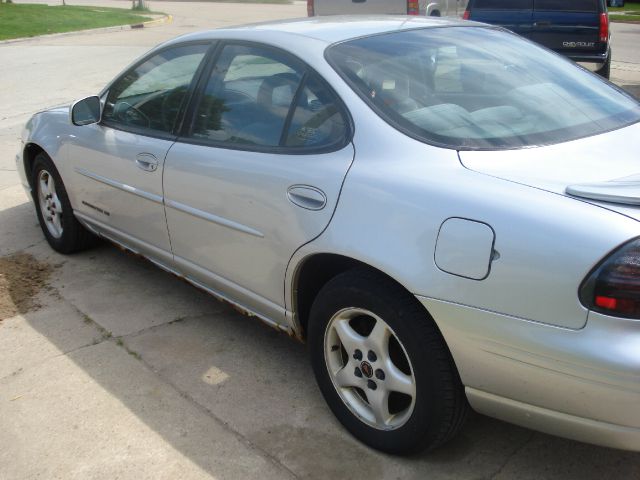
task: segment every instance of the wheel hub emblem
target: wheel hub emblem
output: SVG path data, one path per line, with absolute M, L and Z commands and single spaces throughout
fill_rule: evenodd
M 362 372 L 365 377 L 370 378 L 373 376 L 373 368 L 370 363 L 366 362 L 368 361 L 363 361 L 360 366 L 360 368 Z

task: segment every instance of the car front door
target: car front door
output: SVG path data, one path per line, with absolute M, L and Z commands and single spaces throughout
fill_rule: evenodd
M 77 127 L 77 134 L 72 137 L 68 145 L 68 157 L 71 164 L 74 187 L 73 203 L 78 216 L 109 237 L 149 256 L 165 262 L 172 260 L 164 210 L 162 185 L 163 165 L 166 154 L 176 137 L 174 130 L 197 70 L 209 48 L 208 44 L 197 43 L 173 46 L 154 53 L 130 69 L 110 85 L 104 99 L 102 119 L 99 124 Z
M 342 182 L 353 160 L 354 152 L 350 139 L 350 120 L 342 103 L 326 84 L 300 61 L 279 50 L 257 44 L 227 43 L 221 47 L 213 69 L 202 77 L 199 97 L 192 107 L 193 121 L 169 152 L 166 159 L 164 181 L 167 219 L 176 266 L 192 279 L 213 291 L 276 323 L 284 321 L 284 280 L 287 263 L 297 248 L 319 235 L 328 224 L 336 206 Z

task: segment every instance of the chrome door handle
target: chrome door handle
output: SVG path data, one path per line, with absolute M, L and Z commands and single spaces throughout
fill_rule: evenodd
M 304 185 L 293 185 L 288 188 L 287 195 L 289 201 L 298 206 L 310 210 L 320 210 L 324 208 L 327 202 L 327 199 L 325 193 L 315 187 Z
M 151 172 L 156 171 L 158 166 L 158 162 L 157 158 L 153 155 L 149 153 L 141 153 L 136 156 L 136 166 L 141 169 L 147 171 Z

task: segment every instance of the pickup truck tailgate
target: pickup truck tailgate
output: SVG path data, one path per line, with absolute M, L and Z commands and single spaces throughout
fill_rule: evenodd
M 606 49 L 606 42 L 601 43 L 599 38 L 600 28 L 600 0 L 572 0 L 568 2 L 560 2 L 556 0 L 534 0 L 533 22 L 531 32 L 526 36 L 532 40 L 553 50 L 566 55 L 604 53 Z

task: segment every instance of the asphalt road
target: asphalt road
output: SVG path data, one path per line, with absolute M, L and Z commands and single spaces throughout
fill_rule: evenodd
M 208 4 L 157 2 L 151 7 L 173 14 L 173 23 L 158 27 L 115 32 L 65 35 L 0 45 L 0 260 L 0 285 L 15 299 L 21 286 L 6 269 L 22 260 L 44 274 L 40 292 L 33 301 L 39 308 L 24 308 L 21 314 L 0 320 L 0 479 L 62 478 L 67 479 L 323 478 L 518 479 L 640 479 L 640 454 L 611 450 L 544 435 L 474 414 L 459 437 L 434 453 L 405 458 L 386 456 L 365 448 L 343 431 L 324 403 L 312 377 L 305 347 L 220 303 L 145 262 L 106 244 L 69 258 L 53 253 L 43 240 L 30 203 L 18 182 L 14 161 L 21 126 L 34 111 L 99 91 L 105 83 L 137 56 L 164 39 L 198 29 L 305 15 L 304 1 L 289 5 Z M 640 84 L 640 26 L 614 25 L 614 79 L 628 89 Z M 107 1 L 94 4 L 121 6 L 129 1 Z

